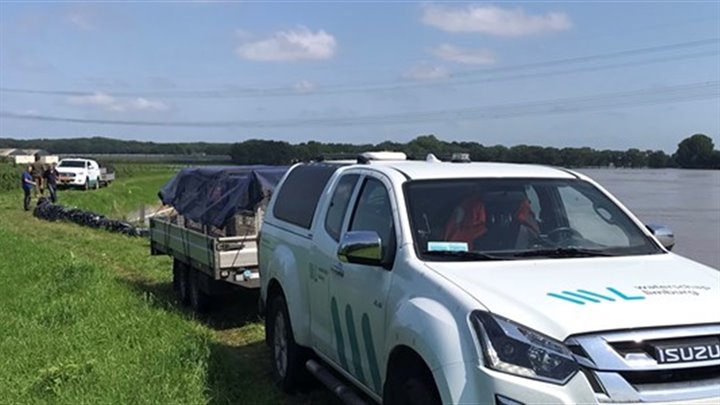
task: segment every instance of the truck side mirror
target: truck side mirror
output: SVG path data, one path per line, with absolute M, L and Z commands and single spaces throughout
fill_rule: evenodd
M 673 231 L 668 227 L 663 225 L 655 224 L 648 224 L 646 226 L 659 242 L 668 250 L 672 250 L 675 244 L 675 241 Z
M 381 239 L 378 233 L 374 231 L 352 231 L 344 234 L 338 247 L 337 255 L 340 261 L 345 262 L 378 266 L 382 265 L 382 246 Z

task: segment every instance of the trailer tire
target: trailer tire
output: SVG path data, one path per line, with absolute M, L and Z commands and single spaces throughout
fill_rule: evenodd
M 189 298 L 189 303 L 191 308 L 196 312 L 201 313 L 206 311 L 210 305 L 210 296 L 202 290 L 201 286 L 200 277 L 207 277 L 199 271 L 188 271 Z
M 173 288 L 175 292 L 177 298 L 179 302 L 183 305 L 187 305 L 189 302 L 189 295 L 188 274 L 187 265 L 179 260 L 175 259 L 173 263 Z

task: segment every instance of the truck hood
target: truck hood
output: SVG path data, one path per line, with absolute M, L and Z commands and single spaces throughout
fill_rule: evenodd
M 562 341 L 570 335 L 599 331 L 696 324 L 720 323 L 720 271 L 670 253 L 640 256 L 528 260 L 489 262 L 427 262 L 428 266 L 471 295 L 485 309 Z

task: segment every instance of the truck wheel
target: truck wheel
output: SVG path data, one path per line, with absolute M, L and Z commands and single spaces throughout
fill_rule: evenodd
M 189 270 L 187 278 L 189 282 L 189 303 L 191 308 L 198 313 L 204 312 L 209 307 L 210 301 L 210 296 L 203 291 L 200 285 L 200 277 L 206 277 L 197 270 Z
M 94 187 L 95 190 L 98 190 L 100 187 L 100 181 L 99 176 L 96 180 Z
M 175 292 L 177 298 L 179 302 L 183 305 L 187 305 L 189 301 L 189 296 L 188 275 L 187 266 L 183 263 L 176 259 L 175 259 L 173 263 L 173 288 Z
M 388 377 L 382 403 L 404 405 L 438 405 L 442 403 L 436 386 L 430 371 L 424 364 L 410 366 Z
M 89 177 L 85 179 L 87 180 L 86 181 L 83 187 L 85 191 L 89 190 L 90 186 L 90 181 Z
M 271 299 L 266 320 L 266 332 L 271 350 L 272 370 L 273 380 L 283 391 L 290 393 L 296 388 L 299 382 L 309 379 L 308 374 L 304 366 L 305 358 L 303 348 L 297 345 L 294 339 L 285 300 L 282 294 L 277 294 Z

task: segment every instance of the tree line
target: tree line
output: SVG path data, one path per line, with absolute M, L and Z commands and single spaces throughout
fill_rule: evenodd
M 164 143 L 122 140 L 102 137 L 91 137 L 85 138 L 43 139 L 34 139 L 24 140 L 8 138 L 0 138 L 0 148 L 37 149 L 42 149 L 55 154 L 145 154 L 170 155 L 227 155 L 231 143 L 212 143 L 202 142 L 180 143 Z
M 375 144 L 324 143 L 313 141 L 296 144 L 280 141 L 254 139 L 232 144 L 199 142 L 189 143 L 165 143 L 130 141 L 99 137 L 87 138 L 19 140 L 0 137 L 0 148 L 43 149 L 52 153 L 83 154 L 157 154 L 182 156 L 199 155 L 230 155 L 234 164 L 287 164 L 294 161 L 305 161 L 344 156 L 351 157 L 363 152 L 384 150 L 403 151 L 412 159 L 424 159 L 429 152 L 442 159 L 449 159 L 453 153 L 467 153 L 472 161 L 532 163 L 568 167 L 594 167 L 663 168 L 668 167 L 720 169 L 720 151 L 716 150 L 712 138 L 703 134 L 695 134 L 684 139 L 679 143 L 676 152 L 670 155 L 661 150 L 643 150 L 632 148 L 625 150 L 600 150 L 587 147 L 571 147 L 561 148 L 526 145 L 518 145 L 510 147 L 499 145 L 488 146 L 475 142 L 446 142 L 433 135 L 420 136 L 406 143 L 387 141 Z
M 562 148 L 522 145 L 507 147 L 500 145 L 486 146 L 476 142 L 448 142 L 440 140 L 433 135 L 420 136 L 407 143 L 400 143 L 388 141 L 377 144 L 350 144 L 309 142 L 297 144 L 268 140 L 250 140 L 232 145 L 230 153 L 233 162 L 237 164 L 286 164 L 293 161 L 305 161 L 336 157 L 344 155 L 351 157 L 366 151 L 388 150 L 405 152 L 410 159 L 424 159 L 429 152 L 444 160 L 449 159 L 453 153 L 467 153 L 472 161 L 530 163 L 568 167 L 593 167 L 664 168 L 671 167 L 720 169 L 720 151 L 714 149 L 712 138 L 702 134 L 695 134 L 681 141 L 676 152 L 670 156 L 661 150 L 643 150 L 632 148 L 624 151 L 612 150 L 598 150 L 587 147 L 574 148 L 568 147 Z

